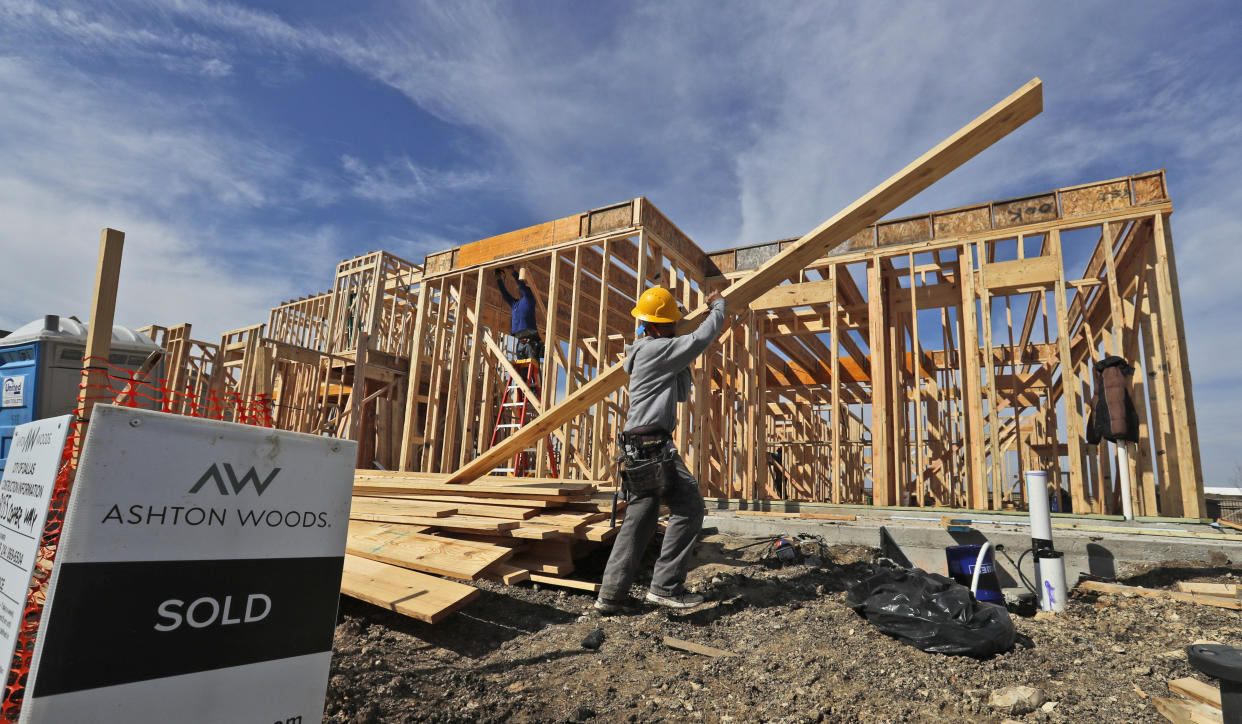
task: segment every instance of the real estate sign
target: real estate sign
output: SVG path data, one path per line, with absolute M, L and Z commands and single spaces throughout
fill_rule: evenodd
M 22 722 L 97 722 L 174 721 L 192 724 L 212 722 L 318 722 L 322 717 L 345 547 L 356 444 L 349 441 L 113 406 L 94 408 L 58 552 L 22 714 Z
M 47 514 L 72 416 L 66 415 L 28 423 L 15 427 L 6 466 L 0 479 L 0 654 L 3 658 L 4 677 L 1 681 L 6 681 L 22 623 L 27 594 Z

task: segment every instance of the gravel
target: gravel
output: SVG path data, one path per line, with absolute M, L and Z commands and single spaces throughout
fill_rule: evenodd
M 456 615 L 430 626 L 343 597 L 325 713 L 326 722 L 736 722 L 1162 722 L 1149 697 L 1169 696 L 1167 680 L 1195 675 L 1185 660 L 1184 646 L 1203 639 L 1242 646 L 1242 612 L 1161 599 L 1088 594 L 1074 595 L 1060 615 L 1014 616 L 1020 643 L 1013 651 L 985 660 L 922 653 L 879 633 L 844 604 L 844 591 L 876 553 L 869 548 L 804 545 L 800 562 L 780 568 L 764 556 L 766 546 L 739 547 L 753 541 L 714 535 L 700 543 L 688 582 L 710 602 L 686 614 L 645 607 L 630 615 L 601 616 L 592 609 L 593 596 L 576 591 L 477 582 L 484 595 Z M 1180 580 L 1237 582 L 1242 569 L 1219 559 L 1209 569 L 1189 563 L 1144 570 L 1125 582 L 1153 586 Z M 666 635 L 740 654 L 716 659 L 664 647 Z M 598 628 L 604 636 L 598 649 L 583 648 L 583 641 Z M 1008 704 L 1003 690 L 1027 687 Z M 588 571 L 602 562 L 589 560 L 579 567 Z

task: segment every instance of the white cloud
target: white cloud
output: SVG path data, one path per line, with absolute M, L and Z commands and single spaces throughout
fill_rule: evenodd
M 460 191 L 475 191 L 490 186 L 490 178 L 485 173 L 466 171 L 441 171 L 420 166 L 407 157 L 392 159 L 383 164 L 371 165 L 347 153 L 340 158 L 342 167 L 352 182 L 352 192 L 357 198 L 389 204 L 417 201 L 428 201 L 447 192 Z
M 261 142 L 247 142 L 198 124 L 176 106 L 130 90 L 119 105 L 110 91 L 75 73 L 58 73 L 11 58 L 0 58 L 0 94 L 9 100 L 0 122 L 0 149 L 7 161 L 0 169 L 0 249 L 6 270 L 0 327 L 12 328 L 47 313 L 87 316 L 100 228 L 117 227 L 128 234 L 117 321 L 132 326 L 190 321 L 208 341 L 227 329 L 265 321 L 267 308 L 284 299 L 326 285 L 340 253 L 335 247 L 335 229 L 292 230 L 277 234 L 231 229 L 226 217 L 269 205 L 283 175 L 292 173 L 294 163 L 288 153 Z M 289 262 L 290 249 L 297 249 L 297 263 Z M 205 221 L 213 211 L 221 216 L 214 222 Z

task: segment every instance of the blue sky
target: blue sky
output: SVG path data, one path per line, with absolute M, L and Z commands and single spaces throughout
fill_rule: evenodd
M 1045 82 L 1045 113 L 899 210 L 911 214 L 1167 167 L 1204 462 L 1209 483 L 1226 480 L 1242 460 L 1242 435 L 1227 413 L 1242 406 L 1239 223 L 1242 219 L 1242 9 L 1234 3 L 816 3 L 812 2 L 220 3 L 191 0 L 68 3 L 0 0 L 0 328 L 11 328 L 46 313 L 86 314 L 99 228 L 111 225 L 128 233 L 117 321 L 128 324 L 193 322 L 200 338 L 264 320 L 273 303 L 325 288 L 337 260 L 382 247 L 417 262 L 427 252 L 645 194 L 703 247 L 710 249 L 803 234 L 1034 75 Z

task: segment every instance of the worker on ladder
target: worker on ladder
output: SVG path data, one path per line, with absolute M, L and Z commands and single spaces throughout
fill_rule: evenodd
M 522 381 L 508 379 L 499 407 L 489 446 L 493 446 L 513 431 L 523 426 L 536 415 L 527 396 L 526 389 L 537 399 L 541 393 L 542 375 L 539 364 L 544 354 L 544 345 L 536 326 L 535 297 L 527 282 L 525 268 L 517 274 L 518 297 L 511 296 L 504 280 L 510 271 L 506 266 L 495 269 L 498 289 L 511 311 L 510 333 L 516 340 L 513 363 Z M 517 453 L 510 464 L 494 471 L 522 478 L 536 469 L 535 453 L 537 446 Z M 553 440 L 550 435 L 545 442 L 549 471 L 554 478 L 560 474 Z
M 497 285 L 504 301 L 509 305 L 511 313 L 510 333 L 517 341 L 515 356 L 516 360 L 539 360 L 543 358 L 544 346 L 536 325 L 536 302 L 534 294 L 528 285 L 524 267 L 516 276 L 518 291 L 517 298 L 510 294 L 506 284 L 505 279 L 510 270 L 506 267 L 499 267 L 495 270 Z
M 608 615 L 630 606 L 630 586 L 656 524 L 662 500 L 671 510 L 659 557 L 656 561 L 646 600 L 665 607 L 684 609 L 702 604 L 703 597 L 683 589 L 692 550 L 704 518 L 704 505 L 697 482 L 674 445 L 671 433 L 677 420 L 677 404 L 687 400 L 692 380 L 689 366 L 715 340 L 723 328 L 727 312 L 725 299 L 715 291 L 705 298 L 711 310 L 693 333 L 678 336 L 674 327 L 683 315 L 672 295 L 665 288 L 653 287 L 643 292 L 631 314 L 640 321 L 639 336 L 626 350 L 625 369 L 629 376 L 627 421 L 620 439 L 623 456 L 622 486 L 627 504 L 625 516 L 607 564 L 595 608 Z

